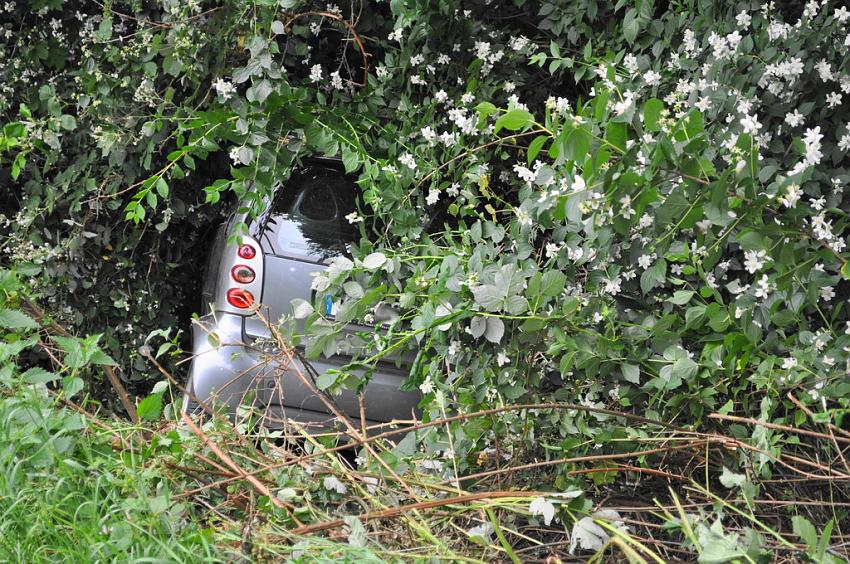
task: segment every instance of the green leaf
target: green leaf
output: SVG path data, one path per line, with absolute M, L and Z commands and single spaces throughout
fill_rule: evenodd
M 37 384 L 51 382 L 60 378 L 59 375 L 52 372 L 49 372 L 39 367 L 34 367 L 29 369 L 21 375 L 23 381 L 29 384 Z
M 624 379 L 629 382 L 638 385 L 640 384 L 640 368 L 638 365 L 630 364 L 622 364 L 621 369 Z
M 325 390 L 332 386 L 336 382 L 337 378 L 337 373 L 331 372 L 330 371 L 320 374 L 316 379 L 316 387 L 320 390 Z
M 815 528 L 805 517 L 798 515 L 792 517 L 792 527 L 795 534 L 805 542 L 810 551 L 815 551 L 818 544 L 818 535 Z
M 512 109 L 507 112 L 498 118 L 495 124 L 495 128 L 494 132 L 497 133 L 503 128 L 513 131 L 519 130 L 531 126 L 534 122 L 534 115 L 523 109 Z
M 64 129 L 68 131 L 74 130 L 76 127 L 76 121 L 74 117 L 68 114 L 64 114 L 60 116 L 60 126 Z
M 147 397 L 140 402 L 137 408 L 138 416 L 142 419 L 148 421 L 154 421 L 158 419 L 162 412 L 163 403 L 161 394 L 154 394 Z
M 20 311 L 6 308 L 0 308 L 0 327 L 7 329 L 35 329 L 39 326 L 32 318 Z
M 605 138 L 607 142 L 621 151 L 625 153 L 628 136 L 627 125 L 621 122 L 609 122 L 606 129 Z
M 91 363 L 98 365 L 117 366 L 117 362 L 108 355 L 99 349 L 94 349 L 91 353 L 89 358 Z
M 647 130 L 655 132 L 660 130 L 659 121 L 661 113 L 664 109 L 664 105 L 662 101 L 656 98 L 651 98 L 644 104 L 644 126 Z
M 357 170 L 359 166 L 359 157 L 356 152 L 346 145 L 342 149 L 342 159 L 346 174 L 350 174 Z
M 686 290 L 679 290 L 674 293 L 673 297 L 667 299 L 668 302 L 677 305 L 682 305 L 690 301 L 691 297 L 696 293 L 694 291 Z
M 643 293 L 646 294 L 656 287 L 660 286 L 665 280 L 667 262 L 663 259 L 659 259 L 642 273 L 640 279 L 640 286 Z
M 485 339 L 490 342 L 496 344 L 500 343 L 505 331 L 504 323 L 499 317 L 491 317 L 486 319 L 486 327 L 484 334 Z
M 719 480 L 723 486 L 731 489 L 737 487 L 742 487 L 747 481 L 746 475 L 733 472 L 724 466 Z
M 381 252 L 373 252 L 368 255 L 363 259 L 362 263 L 363 267 L 369 270 L 375 270 L 379 268 L 385 264 L 388 260 L 385 254 Z
M 497 111 L 497 107 L 493 104 L 485 101 L 480 103 L 476 106 L 476 110 L 478 113 L 481 120 L 485 119 Z
M 554 297 L 559 295 L 564 289 L 566 282 L 566 275 L 559 271 L 552 270 L 545 273 L 542 279 L 542 294 L 548 297 Z
M 636 10 L 633 8 L 629 8 L 625 14 L 623 26 L 623 35 L 629 44 L 633 44 L 641 27 L 641 21 Z
M 529 165 L 534 161 L 549 137 L 545 135 L 540 135 L 533 140 L 529 145 L 527 155 L 527 161 Z

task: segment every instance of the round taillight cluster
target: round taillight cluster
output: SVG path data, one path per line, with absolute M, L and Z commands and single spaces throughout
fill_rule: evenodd
M 231 277 L 237 282 L 243 284 L 249 284 L 255 280 L 255 271 L 246 265 L 236 265 L 231 270 Z
M 241 309 L 246 309 L 251 307 L 254 302 L 254 297 L 249 291 L 239 288 L 232 288 L 228 290 L 226 295 L 228 303 L 234 307 Z
M 240 246 L 238 250 L 238 254 L 240 258 L 247 259 L 253 259 L 256 255 L 256 250 L 253 246 L 245 244 Z

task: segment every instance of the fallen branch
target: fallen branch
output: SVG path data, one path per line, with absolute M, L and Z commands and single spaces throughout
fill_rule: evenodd
M 462 504 L 482 500 L 505 498 L 524 498 L 551 495 L 551 492 L 529 491 L 497 491 L 493 492 L 483 492 L 458 496 L 436 500 L 425 501 L 378 511 L 362 513 L 357 517 L 363 522 L 391 518 L 411 511 L 427 509 L 449 505 Z M 335 519 L 335 520 L 299 527 L 290 532 L 297 535 L 309 534 L 339 527 L 345 524 L 344 519 Z
M 288 509 L 293 520 L 300 525 L 302 524 L 293 513 L 295 509 L 294 505 L 283 501 L 272 494 L 267 487 L 254 476 L 248 473 L 237 464 L 214 442 L 197 426 L 187 414 L 181 412 L 181 416 L 184 422 L 195 435 L 201 440 L 204 445 L 208 447 L 229 467 L 247 481 L 261 494 L 268 497 L 271 503 L 277 507 Z

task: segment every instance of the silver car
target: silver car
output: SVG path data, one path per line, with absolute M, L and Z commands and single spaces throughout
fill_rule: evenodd
M 248 225 L 250 236 L 241 236 L 240 244 L 228 243 L 235 225 L 246 220 L 246 215 L 235 214 L 219 228 L 211 247 L 203 287 L 203 299 L 211 311 L 193 324 L 193 353 L 183 405 L 184 412 L 196 412 L 200 404 L 225 404 L 233 418 L 240 407 L 249 404 L 262 414 L 265 426 L 279 427 L 289 420 L 317 429 L 326 428 L 334 418 L 325 402 L 305 385 L 297 370 L 309 375 L 299 357 L 291 363 L 281 361 L 280 351 L 270 347 L 271 325 L 291 312 L 293 299 L 300 298 L 311 303 L 332 319 L 336 307 L 330 296 L 318 296 L 311 291 L 312 273 L 326 269 L 331 259 L 346 253 L 349 246 L 360 235 L 345 217 L 355 211 L 356 185 L 345 175 L 340 163 L 334 160 L 313 159 L 292 171 L 289 181 L 278 190 L 264 212 Z M 379 363 L 363 395 L 363 410 L 369 423 L 411 419 L 420 397 L 418 392 L 401 391 L 400 386 L 407 376 L 403 361 Z M 360 425 L 361 419 L 360 399 L 351 390 L 332 397 L 338 409 Z M 345 366 L 352 358 L 339 354 L 309 363 L 314 375 Z M 377 331 L 381 328 L 347 325 L 346 332 Z M 259 305 L 260 316 L 253 313 L 254 302 Z

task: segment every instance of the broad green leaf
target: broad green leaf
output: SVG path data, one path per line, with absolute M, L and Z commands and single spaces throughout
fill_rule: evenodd
M 814 526 L 805 517 L 798 515 L 791 517 L 793 532 L 804 541 L 810 551 L 816 550 L 818 543 L 818 535 Z
M 161 394 L 152 394 L 141 401 L 138 406 L 137 409 L 138 416 L 142 419 L 148 421 L 154 421 L 158 419 L 162 412 L 163 403 Z
M 508 111 L 496 120 L 494 132 L 497 133 L 503 128 L 513 131 L 521 130 L 530 126 L 534 123 L 534 116 L 526 110 L 520 109 L 513 109 Z
M 655 132 L 660 130 L 659 122 L 660 116 L 664 108 L 664 105 L 662 101 L 656 98 L 651 98 L 644 104 L 644 126 L 647 130 Z
M 609 122 L 607 125 L 605 136 L 606 141 L 621 151 L 625 153 L 628 137 L 627 124 L 620 122 Z
M 528 164 L 533 163 L 536 158 L 549 137 L 545 135 L 538 136 L 529 144 L 527 156 L 527 160 Z
M 32 318 L 20 311 L 6 308 L 0 308 L 0 327 L 7 329 L 35 329 L 39 326 Z
M 557 296 L 564 290 L 566 283 L 566 275 L 559 271 L 551 270 L 543 274 L 542 283 L 542 292 L 544 296 L 551 297 Z
M 381 252 L 373 252 L 365 257 L 362 262 L 364 268 L 368 270 L 375 270 L 386 264 L 387 258 L 385 254 Z
M 667 301 L 673 304 L 678 305 L 682 305 L 689 302 L 692 297 L 695 293 L 694 291 L 686 290 L 677 290 L 672 297 L 667 299 Z
M 486 327 L 484 334 L 485 339 L 495 344 L 500 343 L 505 331 L 504 323 L 500 318 L 494 317 L 489 317 L 486 322 Z
M 37 384 L 51 382 L 60 378 L 60 375 L 52 372 L 49 372 L 39 367 L 34 367 L 29 369 L 21 375 L 22 380 L 29 384 Z

